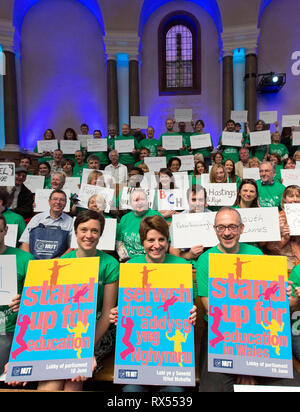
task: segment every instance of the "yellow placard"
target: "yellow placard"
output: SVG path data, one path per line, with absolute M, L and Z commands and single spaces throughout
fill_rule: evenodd
M 145 288 L 146 284 L 150 284 L 152 288 L 179 288 L 183 283 L 186 288 L 192 288 L 192 265 L 188 264 L 121 264 L 120 273 L 119 287 Z
M 47 280 L 50 286 L 88 283 L 91 278 L 98 279 L 100 259 L 99 257 L 92 257 L 90 258 L 55 259 L 47 260 L 33 260 L 29 262 L 25 283 L 25 287 L 40 286 Z

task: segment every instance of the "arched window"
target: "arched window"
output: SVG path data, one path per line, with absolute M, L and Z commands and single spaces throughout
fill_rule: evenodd
M 194 17 L 188 13 L 183 11 L 178 11 L 167 16 L 160 24 L 158 34 L 158 46 L 159 54 L 158 58 L 159 66 L 159 89 L 160 94 L 200 94 L 201 90 L 200 51 L 200 27 L 198 22 Z

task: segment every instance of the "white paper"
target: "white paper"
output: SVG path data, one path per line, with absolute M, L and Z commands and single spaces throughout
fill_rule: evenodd
M 240 242 L 248 243 L 257 242 L 264 242 L 279 241 L 281 240 L 279 220 L 279 213 L 277 207 L 263 207 L 259 208 L 243 208 L 237 209 L 241 216 L 242 221 L 245 226 L 244 231 L 240 238 Z
M 178 150 L 183 147 L 182 140 L 182 135 L 173 135 L 167 136 L 169 135 L 166 135 L 162 136 L 162 147 L 166 149 L 167 150 Z
M 35 193 L 37 189 L 43 189 L 44 187 L 45 176 L 31 175 L 27 175 L 24 185 L 33 193 Z
M 126 140 L 115 140 L 115 150 L 119 151 L 117 152 L 120 153 L 131 153 L 134 149 L 134 141 L 133 139 L 130 139 Z
M 52 194 L 53 189 L 37 189 L 35 195 L 35 203 L 34 212 L 44 212 L 48 210 L 49 210 L 49 199 L 51 192 Z M 65 209 L 63 211 L 67 213 L 70 211 L 70 191 L 68 190 L 64 190 L 65 193 L 67 198 L 67 201 Z
M 299 126 L 300 124 L 300 114 L 295 114 L 297 115 L 283 115 L 282 118 L 282 127 L 286 127 Z
M 278 117 L 278 112 L 276 111 L 263 111 L 259 113 L 259 120 L 261 120 L 265 122 L 267 124 L 272 124 L 276 122 Z
M 9 305 L 14 297 L 16 297 L 17 293 L 17 278 L 16 259 L 16 255 L 8 255 L 6 256 L 0 255 L 0 305 Z
M 58 141 L 56 140 L 40 140 L 38 141 L 37 142 L 37 147 L 38 153 L 49 152 L 53 152 L 58 149 Z
M 131 128 L 134 129 L 147 129 L 148 127 L 148 116 L 131 116 L 130 119 Z
M 116 182 L 115 182 L 113 177 L 110 174 L 106 173 L 102 170 L 98 170 L 98 172 L 101 172 L 104 178 L 104 182 L 107 188 L 108 187 L 112 187 Z M 91 172 L 92 172 L 96 171 L 92 169 L 83 168 L 85 169 L 82 169 L 81 181 L 81 185 L 86 184 L 87 184 L 88 178 Z
M 293 136 L 292 145 L 295 146 L 300 146 L 300 133 L 299 131 L 295 131 L 293 132 Z
M 1 162 L 0 165 L 0 186 L 15 186 L 15 164 L 13 163 L 9 163 Z
M 99 250 L 104 250 L 111 251 L 115 250 L 116 231 L 117 225 L 117 219 L 114 219 L 106 218 L 105 221 L 104 231 L 103 232 L 96 247 Z M 78 245 L 74 228 L 74 224 L 73 227 L 71 241 L 71 248 L 77 249 Z
M 18 228 L 18 224 L 7 224 L 8 229 L 7 233 L 5 237 L 5 245 L 12 247 L 16 247 L 17 241 Z
M 194 160 L 194 156 L 192 155 L 186 155 L 182 156 L 178 156 L 178 157 L 181 161 L 181 164 L 180 171 L 186 171 L 193 170 L 195 166 Z
M 201 134 L 199 135 L 191 135 L 190 138 L 191 145 L 191 149 L 198 149 L 210 147 L 212 145 L 211 140 L 211 135 L 209 134 Z
M 148 167 L 150 173 L 157 171 L 157 172 L 162 168 L 167 168 L 166 157 L 162 156 L 163 157 L 146 157 L 144 158 L 144 162 Z
M 288 224 L 290 229 L 290 235 L 293 236 L 299 236 L 300 234 L 300 205 L 299 203 L 295 203 L 293 204 L 285 204 L 284 207 Z
M 64 155 L 65 154 L 76 154 L 74 153 L 78 150 L 80 150 L 80 141 L 76 140 L 60 140 L 60 148 Z
M 247 122 L 248 118 L 248 111 L 246 110 L 242 110 L 238 111 L 231 111 L 231 119 L 235 122 L 239 123 L 243 123 Z
M 87 142 L 87 152 L 107 152 L 107 139 L 103 138 L 99 139 L 98 138 L 96 139 L 88 139 Z
M 186 190 L 188 189 L 189 185 L 189 177 L 187 171 L 182 171 L 184 172 L 179 171 L 181 172 L 175 172 L 173 173 L 175 188 L 176 188 L 187 191 Z
M 287 187 L 288 186 L 293 185 L 300 186 L 300 170 L 298 169 L 281 169 L 282 184 Z
M 77 138 L 83 148 L 86 148 L 87 146 L 87 141 L 94 138 L 94 136 L 92 135 L 77 135 Z
M 300 169 L 300 161 L 296 161 L 296 169 Z
M 86 184 L 82 184 L 79 192 L 78 197 L 80 201 L 77 206 L 88 209 L 88 204 L 90 197 L 96 194 L 102 195 L 106 202 L 106 206 L 105 213 L 109 213 L 110 210 L 113 205 L 113 202 L 114 190 L 110 188 L 103 187 L 92 185 Z
M 124 186 L 122 190 L 122 192 L 119 203 L 119 208 L 122 210 L 128 210 L 126 209 L 132 210 L 132 207 L 130 203 L 130 199 L 131 193 L 135 191 L 140 189 L 138 188 Z M 143 189 L 147 196 L 148 203 L 148 207 L 149 209 L 153 209 L 154 192 L 156 192 L 154 190 L 146 187 L 141 187 L 141 189 Z
M 208 205 L 213 206 L 232 206 L 236 200 L 237 192 L 237 187 L 236 183 L 210 183 L 204 185 L 206 189 L 207 195 L 207 201 Z
M 222 133 L 222 145 L 225 146 L 241 147 L 242 145 L 242 137 L 243 137 L 242 133 L 228 132 L 226 132 L 226 131 Z
M 158 210 L 183 210 L 188 208 L 188 204 L 186 196 L 186 191 L 184 190 L 179 189 L 163 190 L 163 189 L 157 191 L 158 206 Z
M 250 145 L 252 146 L 256 146 L 267 145 L 271 144 L 271 134 L 269 130 L 265 130 L 267 131 L 263 131 L 251 132 L 250 135 Z
M 192 121 L 193 111 L 192 109 L 175 109 L 174 117 L 176 122 L 190 122 Z
M 78 194 L 80 189 L 80 182 L 81 178 L 79 177 L 66 177 L 65 185 L 64 185 L 62 190 L 69 190 L 73 195 L 74 193 Z
M 244 166 L 243 171 L 243 179 L 250 179 L 259 180 L 260 178 L 259 168 L 245 168 Z

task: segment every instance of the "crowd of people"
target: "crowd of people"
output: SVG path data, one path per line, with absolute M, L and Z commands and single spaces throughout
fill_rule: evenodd
M 9 306 L 0 306 L 0 375 L 8 361 L 28 263 L 33 259 L 73 258 L 100 256 L 99 275 L 102 279 L 98 290 L 95 359 L 95 366 L 100 364 L 103 357 L 114 349 L 115 327 L 120 263 L 161 263 L 192 264 L 196 274 L 195 297 L 200 295 L 204 308 L 208 312 L 208 258 L 210 253 L 224 253 L 286 256 L 291 283 L 287 291 L 290 299 L 291 314 L 300 309 L 300 236 L 291 236 L 285 212 L 284 205 L 290 203 L 300 203 L 300 184 L 285 186 L 282 182 L 281 169 L 296 169 L 300 164 L 300 147 L 293 146 L 293 128 L 284 128 L 281 133 L 277 122 L 271 136 L 272 144 L 251 147 L 248 123 L 242 136 L 241 147 L 223 145 L 221 135 L 215 148 L 212 139 L 209 147 L 192 148 L 191 137 L 206 134 L 204 120 L 198 120 L 191 124 L 192 131 L 187 133 L 185 121 L 177 123 L 172 119 L 166 119 L 166 132 L 156 137 L 154 128 L 149 126 L 145 134 L 139 129 L 131 130 L 128 124 L 123 124 L 119 136 L 114 125 L 109 125 L 107 137 L 107 150 L 89 153 L 88 147 L 80 139 L 80 147 L 71 154 L 64 154 L 59 144 L 55 150 L 41 152 L 36 144 L 38 163 L 36 170 L 29 155 L 22 155 L 15 169 L 15 186 L 0 188 L 0 255 L 15 255 L 17 264 L 18 293 Z M 190 213 L 207 213 L 216 212 L 214 229 L 219 243 L 212 249 L 199 244 L 180 249 L 174 247 L 172 219 L 174 215 Z M 239 209 L 278 207 L 281 240 L 248 245 L 239 241 L 244 228 Z M 211 373 L 207 371 L 207 340 L 202 338 L 200 370 L 200 391 L 231 391 L 235 382 L 257 384 L 256 378 L 239 376 Z M 224 184 L 231 183 L 236 185 L 237 195 L 231 207 L 212 206 L 208 203 L 206 187 L 210 183 Z M 37 194 L 25 185 L 29 175 L 44 176 L 42 190 L 49 189 L 47 206 L 44 211 L 36 212 Z M 42 381 L 38 387 L 43 390 L 79 390 L 83 387 L 81 377 L 73 381 Z M 102 250 L 98 250 L 98 244 L 109 219 L 116 219 L 115 247 Z M 160 192 L 170 193 L 179 189 L 182 194 L 182 207 L 166 207 L 160 200 Z M 16 247 L 6 246 L 5 241 L 9 223 L 18 225 Z M 182 136 L 182 146 L 176 150 L 164 149 L 165 136 Z M 86 135 L 94 139 L 103 139 L 101 131 L 96 129 L 90 136 L 88 124 L 81 124 L 80 136 Z M 240 132 L 242 126 L 228 119 L 224 132 Z M 75 129 L 67 128 L 62 140 L 79 140 Z M 296 333 L 293 337 L 293 354 L 300 360 L 300 343 Z M 193 168 L 182 170 L 183 156 L 193 156 Z M 254 131 L 269 130 L 271 126 L 258 119 Z M 42 137 L 45 141 L 56 140 L 55 133 L 48 128 Z M 275 380 L 275 384 L 291 385 L 300 383 L 295 377 L 294 381 L 281 379 Z M 70 177 L 79 179 L 78 190 L 68 188 Z M 118 151 L 120 141 L 126 141 L 130 150 L 126 153 L 123 149 Z M 196 306 L 191 308 L 190 322 L 196 324 Z M 243 175 L 254 168 L 258 176 L 252 179 Z M 72 247 L 72 235 L 74 229 L 76 240 L 76 248 Z M 157 169 L 148 161 L 155 157 L 158 165 Z M 130 390 L 141 390 L 130 386 Z

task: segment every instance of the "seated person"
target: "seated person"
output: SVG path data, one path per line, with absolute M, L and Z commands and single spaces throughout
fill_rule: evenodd
M 44 184 L 44 189 L 48 189 L 51 188 L 51 168 L 50 164 L 46 161 L 42 161 L 44 162 L 39 163 L 38 168 L 38 174 L 45 177 Z
M 16 213 L 21 215 L 25 220 L 31 218 L 33 215 L 33 206 L 34 196 L 32 192 L 24 185 L 27 175 L 27 170 L 19 167 L 15 169 L 15 187 L 8 187 L 7 189 L 9 193 L 9 197 L 8 206 L 10 210 Z
M 18 225 L 17 238 L 17 242 L 18 242 L 20 238 L 26 227 L 26 224 L 24 218 L 20 215 L 9 210 L 7 206 L 8 204 L 9 194 L 5 187 L 1 187 L 3 188 L 0 188 L 0 214 L 2 214 L 5 218 L 7 224 L 16 224 Z
M 285 186 L 281 184 L 282 183 L 275 179 L 276 171 L 274 166 L 268 161 L 262 161 L 259 168 L 260 178 L 257 182 L 259 197 L 259 203 L 260 207 L 280 207 L 283 191 L 284 193 Z
M 63 212 L 67 202 L 66 193 L 59 189 L 57 189 L 52 191 L 49 198 L 49 210 L 45 212 L 39 213 L 32 218 L 28 224 L 20 239 L 21 247 L 22 250 L 32 253 L 36 258 L 47 258 L 47 259 L 60 256 L 69 248 L 71 239 L 73 220 L 70 216 Z M 51 239 L 43 238 L 40 237 L 40 245 L 42 242 L 45 246 L 47 242 L 55 246 L 48 252 L 53 254 L 51 256 L 47 253 L 46 246 L 43 248 L 37 248 L 35 240 L 37 229 L 40 229 L 40 224 L 44 226 L 41 229 L 48 227 L 53 230 L 53 235 Z M 61 230 L 50 228 L 50 226 L 60 228 Z M 46 237 L 49 232 L 46 232 Z

